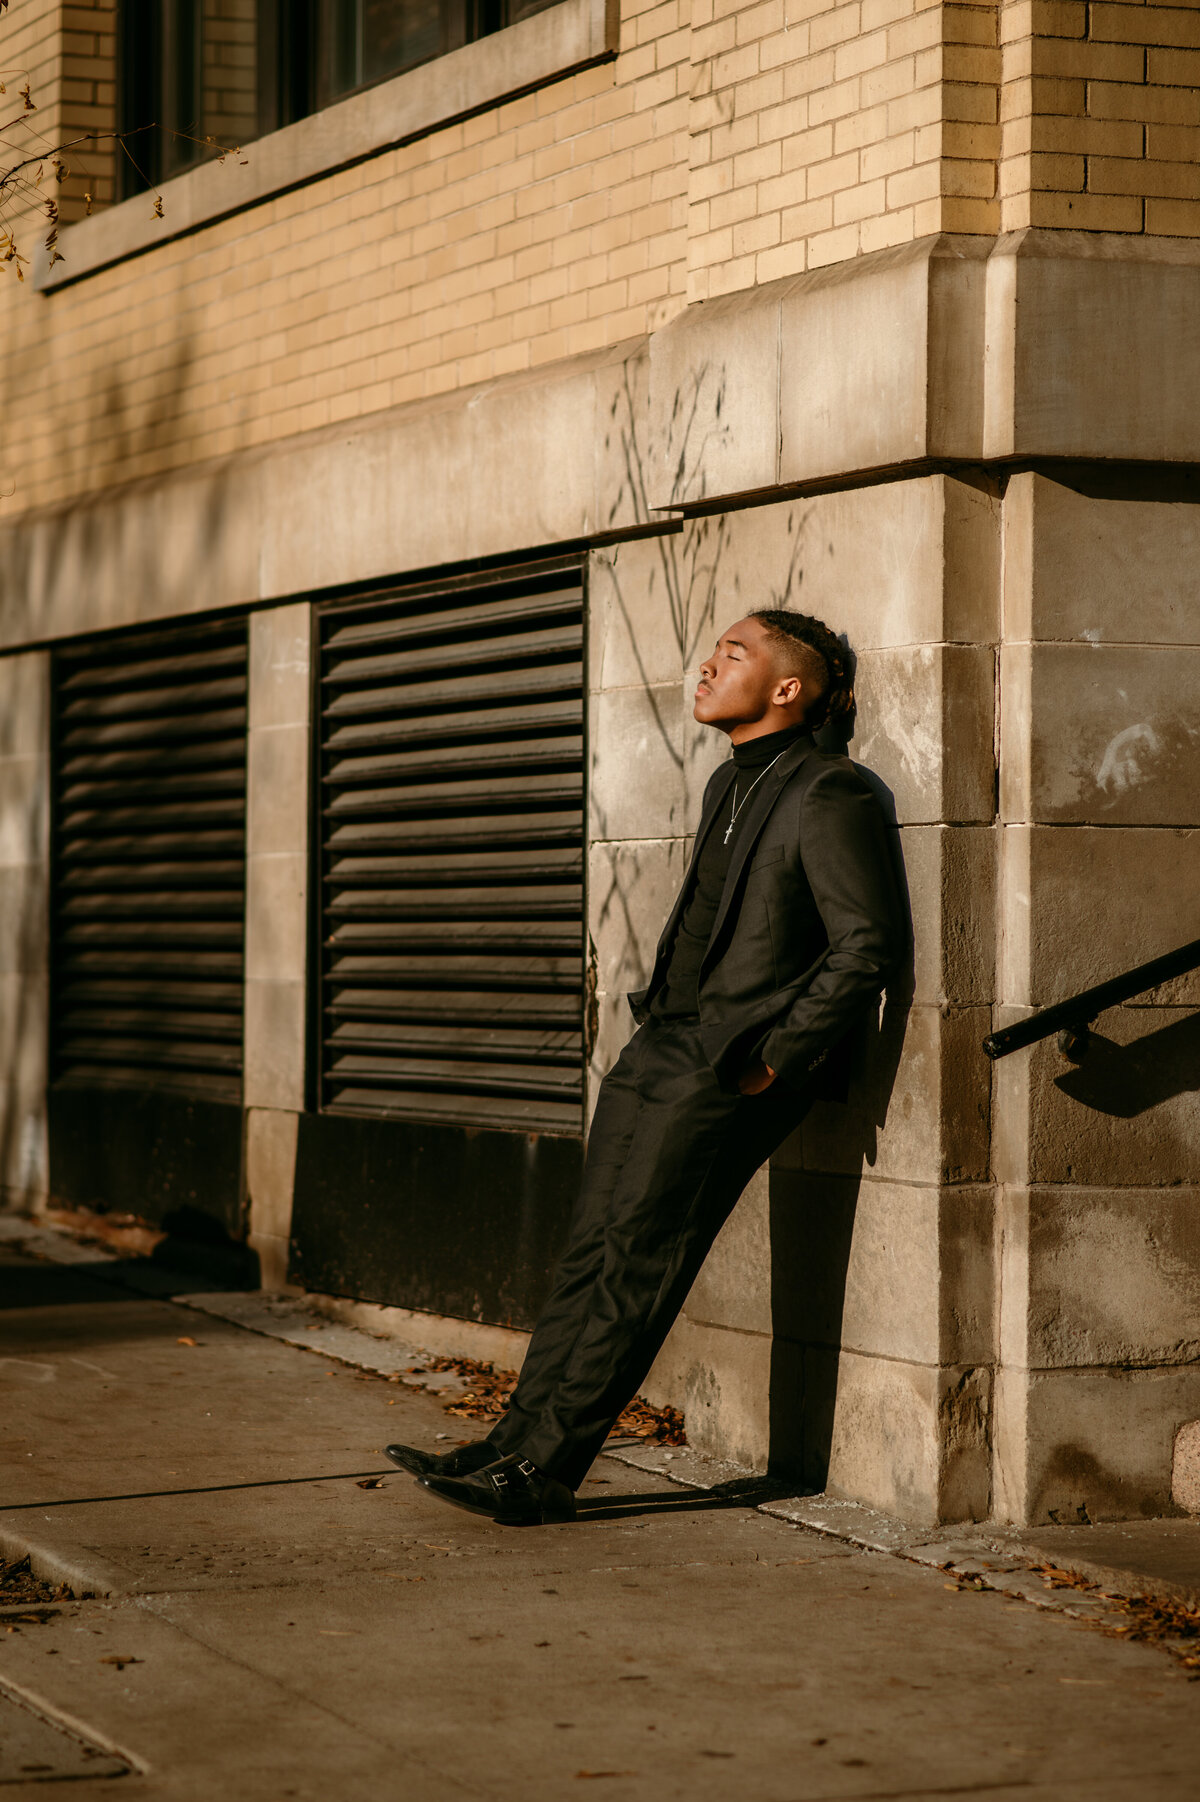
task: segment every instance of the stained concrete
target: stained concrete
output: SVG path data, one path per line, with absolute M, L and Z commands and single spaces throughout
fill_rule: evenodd
M 762 1487 L 737 1476 L 708 1489 L 682 1488 L 661 1474 L 695 1462 L 657 1452 L 597 1462 L 575 1525 L 505 1531 L 446 1508 L 398 1473 L 361 1488 L 393 1436 L 435 1448 L 479 1431 L 445 1414 L 434 1397 L 372 1373 L 305 1350 L 123 1285 L 120 1263 L 49 1265 L 8 1249 L 0 1270 L 0 1379 L 9 1445 L 0 1532 L 6 1554 L 32 1545 L 39 1568 L 99 1593 L 48 1607 L 0 1639 L 0 1678 L 134 1768 L 119 1792 L 131 1802 L 228 1795 L 247 1802 L 379 1792 L 421 1798 L 557 1799 L 590 1779 L 622 1802 L 751 1794 L 768 1802 L 973 1792 L 1059 1802 L 1167 1802 L 1191 1795 L 1200 1731 L 1196 1690 L 1166 1652 L 1082 1629 L 1083 1602 L 1067 1614 L 1033 1608 L 939 1568 L 951 1549 L 929 1545 L 925 1564 L 876 1549 L 847 1537 L 793 1523 L 814 1505 L 777 1493 L 761 1513 Z M 5 1788 L 17 1802 L 45 1793 L 20 1781 Z

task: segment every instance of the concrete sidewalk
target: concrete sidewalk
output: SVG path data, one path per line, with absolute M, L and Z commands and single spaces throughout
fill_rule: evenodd
M 68 1580 L 79 1598 L 17 1603 L 0 1610 L 0 1782 L 15 1799 L 40 1795 L 53 1777 L 114 1781 L 126 1798 L 321 1799 L 360 1795 L 550 1801 L 595 1785 L 618 1802 L 748 1797 L 760 1802 L 978 1795 L 1074 1802 L 1145 1802 L 1194 1796 L 1200 1745 L 1200 1686 L 1163 1647 L 1111 1636 L 1096 1621 L 1121 1622 L 1087 1592 L 1047 1592 L 1011 1542 L 981 1534 L 940 1561 L 931 1535 L 883 1552 L 854 1541 L 892 1529 L 822 1503 L 650 1452 L 600 1459 L 573 1526 L 502 1531 L 447 1508 L 384 1463 L 379 1449 L 393 1437 L 436 1447 L 465 1436 L 434 1395 L 332 1355 L 334 1328 L 312 1331 L 313 1350 L 220 1316 L 261 1298 L 225 1298 L 190 1307 L 128 1287 L 133 1281 L 170 1291 L 171 1276 L 97 1259 L 55 1265 L 10 1247 L 0 1263 L 0 1367 L 5 1447 L 0 1543 L 10 1560 L 28 1549 L 43 1577 Z

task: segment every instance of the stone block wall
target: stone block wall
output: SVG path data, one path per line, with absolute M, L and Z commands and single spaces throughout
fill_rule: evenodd
M 49 968 L 48 962 L 49 770 L 49 657 L 41 651 L 0 659 L 0 1207 L 21 1208 L 36 1204 L 45 1191 L 47 1169 L 45 1103 Z
M 980 1044 L 989 1027 L 1064 998 L 1196 936 L 1188 902 L 1200 873 L 1200 815 L 1192 677 L 1196 503 L 1184 484 L 1176 501 L 1137 498 L 1170 489 L 1166 472 L 1062 479 L 1022 472 L 996 483 L 933 475 L 699 515 L 674 535 L 598 553 L 593 572 L 596 687 L 626 690 L 621 707 L 594 712 L 592 754 L 601 798 L 615 779 L 626 803 L 594 818 L 592 914 L 601 1002 L 597 1076 L 632 1030 L 620 991 L 640 984 L 688 849 L 703 779 L 725 746 L 690 723 L 689 672 L 721 626 L 755 605 L 800 605 L 844 630 L 857 656 L 858 723 L 850 753 L 872 771 L 895 821 L 913 918 L 914 964 L 858 1050 L 849 1105 L 823 1102 L 753 1184 L 720 1239 L 652 1376 L 651 1393 L 684 1406 L 696 1442 L 760 1468 L 772 1458 L 835 1490 L 918 1519 L 1084 1519 L 1172 1509 L 1173 1443 L 1200 1411 L 1200 1151 L 1194 974 L 1102 1016 L 1088 1058 L 1076 1068 L 1049 1041 L 990 1067 Z M 709 456 L 708 477 L 739 486 L 739 458 L 755 455 L 749 432 Z M 724 317 L 731 387 L 749 335 Z
M 1173 1437 L 1200 1409 L 1200 1080 L 1199 983 L 1193 973 L 1100 1016 L 1085 1060 L 1075 1067 L 1050 1042 L 1001 1062 L 996 1074 L 994 1158 L 998 1182 L 1001 1370 L 995 1422 L 997 1509 L 1017 1519 L 1071 1519 L 1170 1510 Z M 1002 664 L 998 1001 L 1003 1021 L 1062 999 L 1197 936 L 1191 901 L 1200 871 L 1200 794 L 1194 697 L 1199 638 L 1193 598 L 1198 504 L 1119 498 L 1025 474 L 1012 480 L 1005 503 L 1005 650 Z
M 306 1103 L 305 1082 L 309 961 L 310 677 L 313 608 L 305 601 L 254 612 L 250 619 L 247 785 L 247 904 L 245 966 L 244 1101 L 246 1112 L 245 1176 L 249 1214 L 249 1244 L 258 1255 L 264 1287 L 279 1288 L 286 1283 L 298 1117 Z
M 998 629 L 999 501 L 968 484 L 936 476 L 706 516 L 677 533 L 594 554 L 591 923 L 601 992 L 594 1069 L 599 1076 L 632 1030 L 623 991 L 645 981 L 657 936 L 685 864 L 704 782 L 728 742 L 690 721 L 695 668 L 721 629 L 754 605 L 800 605 L 846 632 L 857 656 L 860 730 L 850 748 L 870 769 L 895 828 L 915 925 L 916 956 L 858 1049 L 851 1106 L 825 1102 L 752 1185 L 725 1229 L 653 1373 L 649 1393 L 684 1407 L 694 1442 L 761 1469 L 769 1459 L 841 1490 L 926 1519 L 986 1515 L 990 1491 L 987 1430 L 993 1361 L 993 1208 L 989 1183 L 988 1072 L 978 1044 L 991 1021 L 994 863 L 993 640 Z M 966 626 L 985 644 L 953 642 Z

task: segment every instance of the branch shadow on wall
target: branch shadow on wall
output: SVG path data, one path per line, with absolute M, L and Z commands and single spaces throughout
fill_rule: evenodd
M 660 519 L 663 530 L 653 538 L 655 564 L 644 592 L 628 593 L 618 550 L 612 558 L 607 581 L 625 650 L 638 679 L 656 741 L 648 756 L 678 782 L 682 808 L 686 808 L 696 744 L 689 739 L 685 720 L 682 741 L 678 731 L 679 690 L 648 663 L 646 637 L 661 629 L 677 668 L 677 682 L 698 662 L 702 639 L 711 629 L 726 533 L 724 518 L 701 520 L 698 533 L 685 534 L 680 522 Z M 611 404 L 605 452 L 613 455 L 623 473 L 609 504 L 608 523 L 611 527 L 630 510 L 639 527 L 656 523 L 651 493 L 650 454 L 638 433 L 642 410 L 630 365 L 626 363 L 620 387 Z M 619 926 L 619 949 L 613 960 L 629 988 L 640 987 L 647 978 L 655 943 L 647 943 L 629 877 L 614 857 L 605 874 L 605 886 L 593 899 L 593 915 L 612 944 Z M 683 408 L 679 452 L 691 468 L 697 456 L 693 425 L 702 392 L 715 378 L 706 365 L 697 372 L 687 404 L 677 399 L 677 411 Z M 613 825 L 594 786 L 591 799 L 594 838 L 608 840 Z M 689 827 L 683 817 L 673 824 L 675 837 L 685 839 Z
M 670 830 L 685 843 L 712 765 L 715 735 L 690 726 L 685 683 L 722 628 L 751 606 L 796 607 L 802 602 L 804 530 L 812 510 L 800 504 L 789 509 L 785 528 L 791 541 L 785 570 L 761 592 L 745 595 L 736 560 L 731 561 L 729 517 L 719 512 L 670 521 L 651 502 L 651 453 L 641 436 L 643 413 L 630 363 L 611 404 L 604 448 L 622 472 L 610 503 L 607 524 L 613 526 L 630 511 L 640 527 L 658 522 L 663 530 L 653 538 L 655 564 L 643 589 L 628 593 L 618 551 L 613 554 L 607 582 L 627 654 L 639 680 L 657 742 L 652 755 L 679 778 L 683 816 Z M 732 433 L 723 418 L 727 375 L 723 367 L 704 361 L 675 396 L 664 453 L 672 496 L 701 497 L 706 457 L 729 442 Z M 648 943 L 628 879 L 613 859 L 593 900 L 593 913 L 612 945 L 619 928 L 620 950 L 610 960 L 624 975 L 624 987 L 641 987 L 647 979 L 655 942 Z M 682 748 L 663 705 L 678 706 L 676 689 L 664 696 L 662 673 L 649 668 L 644 639 L 661 629 L 674 657 L 676 678 L 684 679 Z M 602 802 L 592 793 L 594 837 L 607 840 L 611 825 Z M 609 986 L 611 966 L 600 986 Z

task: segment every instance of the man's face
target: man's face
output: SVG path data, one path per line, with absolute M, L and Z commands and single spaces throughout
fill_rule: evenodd
M 781 674 L 778 649 L 763 626 L 754 618 L 745 618 L 730 626 L 718 640 L 714 652 L 700 665 L 700 679 L 695 693 L 694 718 L 699 722 L 730 732 L 741 726 L 762 722 L 779 703 L 781 685 L 800 689 Z

